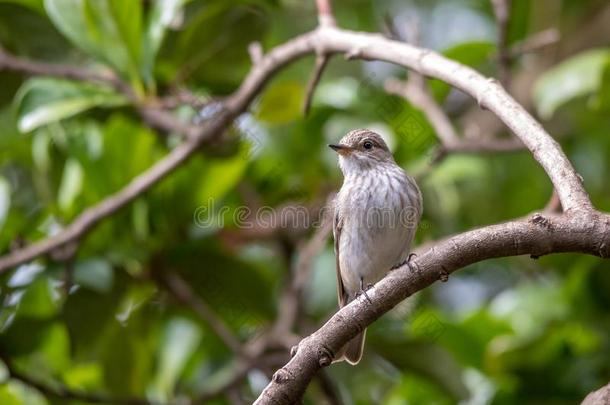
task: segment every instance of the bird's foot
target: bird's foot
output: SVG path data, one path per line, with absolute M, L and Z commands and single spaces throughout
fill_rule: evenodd
M 364 296 L 368 302 L 372 304 L 372 302 L 369 297 L 367 293 L 367 291 L 373 287 L 373 284 L 367 284 L 365 288 L 363 278 L 361 278 L 360 283 L 360 291 L 356 292 L 356 297 L 357 299 L 360 295 L 364 295 Z

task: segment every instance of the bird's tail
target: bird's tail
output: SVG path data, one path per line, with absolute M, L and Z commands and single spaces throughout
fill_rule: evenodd
M 365 329 L 363 332 L 359 334 L 348 342 L 339 352 L 335 358 L 334 362 L 346 361 L 352 365 L 358 364 L 362 357 L 366 331 Z

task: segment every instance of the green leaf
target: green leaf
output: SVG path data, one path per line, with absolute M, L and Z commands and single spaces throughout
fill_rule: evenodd
M 99 358 L 104 370 L 104 384 L 110 392 L 119 395 L 140 395 L 151 382 L 154 360 L 152 354 L 155 350 L 153 345 L 158 339 L 157 334 L 158 328 L 155 321 L 157 313 L 143 302 L 133 303 L 132 314 L 128 319 L 119 319 L 120 315 L 116 314 L 114 319 L 109 321 L 99 340 Z
M 56 321 L 48 330 L 44 340 L 38 349 L 36 354 L 32 359 L 28 359 L 32 367 L 37 369 L 36 373 L 42 377 L 46 375 L 52 375 L 59 374 L 70 367 L 71 360 L 70 357 L 70 340 L 66 326 L 62 323 Z
M 1 231 L 7 217 L 10 207 L 10 201 L 11 203 L 10 194 L 10 184 L 5 178 L 0 176 L 0 231 Z
M 304 94 L 303 86 L 299 83 L 294 81 L 289 81 L 273 85 L 263 94 L 256 117 L 263 121 L 278 124 L 291 122 L 297 119 L 301 116 L 301 110 Z
M 82 364 L 78 364 L 73 366 L 63 374 L 63 379 L 68 387 L 75 389 L 82 390 L 95 389 L 99 387 L 103 380 L 103 370 L 99 364 L 95 363 L 86 363 Z
M 51 135 L 46 127 L 38 130 L 33 134 L 31 147 L 32 153 L 32 159 L 36 168 L 44 173 L 48 172 L 52 165 L 49 150 L 53 140 Z
M 15 380 L 9 380 L 7 383 L 0 385 L 0 404 L 7 405 L 45 405 L 49 403 L 38 391 L 22 382 Z
M 476 68 L 489 61 L 496 50 L 496 46 L 493 43 L 481 41 L 474 41 L 459 44 L 444 50 L 442 54 L 451 59 L 468 66 Z M 447 83 L 431 78 L 430 83 L 431 90 L 435 97 L 439 101 L 443 101 L 448 94 L 451 88 Z
M 37 350 L 43 345 L 54 322 L 52 319 L 33 318 L 17 316 L 15 320 L 0 333 L 0 347 L 7 353 L 14 356 L 29 354 Z
M 577 97 L 593 93 L 600 87 L 603 70 L 610 56 L 610 49 L 597 49 L 583 52 L 572 57 L 544 73 L 535 83 L 533 94 L 534 103 L 540 116 L 545 119 L 551 118 L 556 109 L 567 102 Z
M 138 93 L 141 89 L 140 70 L 142 35 L 142 6 L 140 1 L 110 0 L 105 1 L 89 0 L 44 0 L 44 5 L 48 15 L 56 27 L 73 43 L 87 53 L 112 67 L 131 82 Z
M 407 374 L 402 376 L 400 383 L 393 389 L 389 392 L 383 403 L 388 405 L 411 404 L 424 404 L 447 405 L 457 402 L 439 390 L 436 386 L 418 375 L 411 374 Z
M 141 199 L 136 201 L 133 205 L 132 212 L 132 224 L 134 232 L 138 239 L 143 241 L 147 239 L 150 234 L 149 223 L 149 208 L 148 204 L 145 199 Z
M 231 159 L 218 160 L 213 162 L 208 166 L 201 184 L 197 192 L 197 201 L 205 204 L 213 200 L 218 200 L 223 198 L 237 183 L 241 178 L 248 164 L 248 160 L 240 155 L 238 155 Z
M 246 50 L 250 42 L 263 38 L 264 30 L 270 22 L 268 16 L 250 2 L 215 1 L 198 1 L 189 8 L 183 29 L 171 36 L 172 46 L 163 48 L 163 65 L 161 73 L 166 81 L 173 82 L 178 77 L 191 80 L 213 92 L 220 91 L 224 93 L 231 91 L 241 83 L 251 64 Z
M 80 261 L 76 264 L 74 272 L 74 281 L 76 284 L 84 286 L 101 293 L 108 293 L 112 288 L 114 277 L 113 271 L 111 265 L 105 260 L 97 258 L 93 258 L 84 261 Z
M 81 192 L 83 185 L 83 179 L 84 175 L 83 170 L 79 162 L 75 159 L 69 158 L 66 162 L 60 187 L 58 193 L 58 206 L 64 211 L 69 211 L 73 206 L 75 200 Z
M 166 327 L 159 355 L 159 363 L 153 385 L 153 390 L 157 398 L 162 401 L 168 401 L 171 397 L 175 386 L 185 365 L 197 347 L 201 338 L 201 332 L 197 325 L 187 319 L 181 318 L 170 320 Z
M 67 118 L 94 107 L 114 107 L 126 104 L 127 100 L 123 96 L 104 86 L 87 83 L 82 83 L 65 80 L 46 78 L 34 78 L 27 81 L 21 88 L 16 98 L 19 131 L 28 132 L 41 126 Z
M 165 36 L 167 30 L 174 19 L 178 17 L 183 7 L 189 0 L 155 0 L 149 15 L 145 38 L 145 42 L 143 60 L 143 68 L 147 74 L 152 74 L 155 58 Z
M 58 312 L 59 304 L 56 298 L 53 294 L 51 281 L 45 277 L 40 277 L 27 288 L 19 304 L 17 315 L 21 317 L 34 318 L 49 318 L 53 316 Z
M 600 110 L 606 111 L 610 109 L 610 58 L 608 58 L 603 69 L 602 74 L 601 84 L 598 90 L 596 100 L 596 105 Z

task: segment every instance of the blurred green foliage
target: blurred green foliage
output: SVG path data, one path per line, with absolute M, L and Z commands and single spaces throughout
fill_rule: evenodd
M 383 78 L 405 73 L 384 63 L 332 60 L 318 88 L 310 115 L 303 118 L 300 109 L 313 58 L 306 58 L 281 71 L 229 135 L 242 145 L 234 150 L 205 150 L 162 182 L 93 230 L 82 242 L 73 264 L 72 289 L 64 291 L 66 264 L 44 258 L 0 275 L 0 350 L 23 373 L 48 386 L 167 402 L 190 399 L 225 382 L 234 359 L 231 351 L 192 310 L 174 301 L 155 282 L 155 274 L 178 272 L 243 341 L 248 340 L 274 321 L 284 280 L 298 255 L 294 238 L 236 243 L 226 239 L 222 228 L 237 229 L 234 213 L 250 200 L 244 188 L 254 190 L 260 204 L 273 207 L 289 202 L 311 203 L 339 187 L 341 179 L 333 153 L 325 147 L 348 130 L 364 126 L 377 129 L 387 137 L 400 164 L 419 177 L 425 203 L 424 218 L 416 239 L 421 242 L 541 210 L 552 192 L 548 178 L 528 153 L 450 156 L 427 171 L 436 146 L 434 131 L 423 115 L 406 102 L 383 92 Z M 345 403 L 426 404 L 573 404 L 610 379 L 610 274 L 603 260 L 575 255 L 556 255 L 535 260 L 525 257 L 479 263 L 418 294 L 371 326 L 363 362 L 356 368 L 340 363 L 327 370 Z M 38 60 L 77 66 L 101 74 L 115 72 L 141 101 L 182 88 L 207 96 L 221 97 L 238 87 L 250 67 L 247 45 L 258 40 L 266 50 L 316 26 L 315 2 L 188 0 L 1 0 L 0 5 L 0 44 L 11 53 Z M 21 244 L 53 235 L 85 209 L 118 190 L 165 155 L 178 142 L 175 137 L 149 130 L 124 96 L 106 85 L 0 71 L 0 252 L 5 253 Z M 592 38 L 593 49 L 525 55 L 514 61 L 513 74 L 532 84 L 520 98 L 533 101 L 531 109 L 564 147 L 598 208 L 610 211 L 610 194 L 606 176 L 610 171 L 610 55 L 607 42 Z M 386 13 L 395 17 L 399 28 L 415 16 L 420 20 L 422 43 L 492 76 L 496 74 L 495 21 L 488 1 L 359 1 L 335 4 L 337 20 L 344 28 L 379 31 Z M 549 1 L 543 3 L 513 0 L 509 42 L 515 44 L 543 28 L 560 28 L 559 51 L 581 33 L 591 16 L 609 8 L 604 1 Z M 306 293 L 302 334 L 321 324 L 336 309 L 334 260 L 331 243 L 316 257 Z M 45 404 L 78 403 L 55 398 L 8 376 L 6 367 L 0 367 L 0 404 Z M 433 93 L 457 121 L 473 103 L 443 83 L 431 79 Z M 240 389 L 246 401 L 255 398 L 262 387 L 260 374 L 251 373 Z M 305 403 L 323 403 L 322 390 L 312 383 Z M 223 219 L 203 226 L 199 213 Z M 191 118 L 196 112 L 185 106 L 175 114 Z M 541 72 L 528 74 L 534 64 L 546 66 Z

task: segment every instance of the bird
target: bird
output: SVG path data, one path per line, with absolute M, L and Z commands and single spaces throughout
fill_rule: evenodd
M 327 145 L 338 153 L 338 163 L 344 177 L 343 183 L 334 201 L 333 230 L 336 265 L 338 302 L 340 309 L 362 294 L 366 295 L 366 290 L 381 279 L 391 270 L 399 267 L 410 259 L 410 248 L 422 214 L 422 195 L 414 179 L 405 172 L 395 161 L 386 143 L 380 135 L 368 129 L 357 129 L 349 132 L 338 143 Z M 345 361 L 355 366 L 362 358 L 366 329 L 346 344 L 334 357 L 333 362 Z

